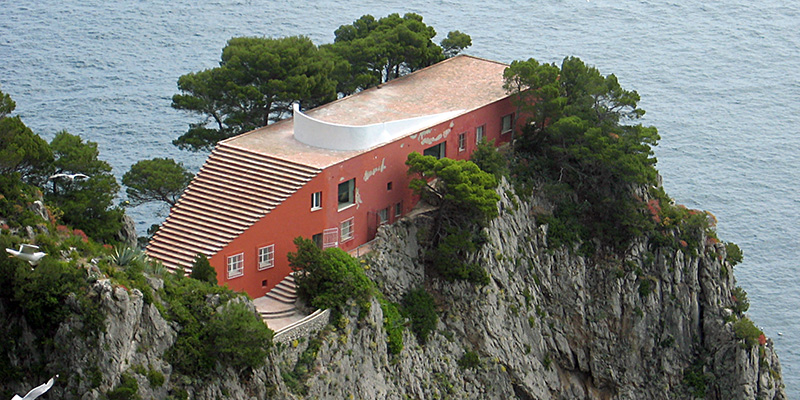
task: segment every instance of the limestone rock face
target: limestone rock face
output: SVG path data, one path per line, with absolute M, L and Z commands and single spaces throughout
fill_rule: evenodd
M 117 238 L 123 242 L 129 247 L 134 248 L 137 244 L 137 235 L 135 225 L 135 223 L 131 217 L 124 213 L 123 220 L 123 224 L 121 229 L 117 234 Z
M 493 278 L 487 286 L 446 282 L 427 275 L 420 259 L 419 231 L 425 231 L 426 219 L 405 220 L 382 229 L 367 260 L 368 272 L 388 299 L 397 303 L 408 290 L 423 286 L 436 298 L 440 319 L 437 330 L 423 347 L 407 329 L 401 354 L 389 356 L 381 309 L 376 301 L 362 319 L 354 312 L 334 322 L 334 328 L 320 335 L 322 342 L 307 389 L 309 398 L 404 399 L 692 399 L 701 385 L 687 384 L 693 363 L 705 377 L 706 399 L 785 399 L 779 363 L 771 341 L 748 348 L 733 332 L 731 319 L 735 281 L 732 268 L 725 263 L 725 247 L 709 239 L 695 255 L 672 249 L 666 250 L 642 240 L 634 244 L 624 260 L 588 260 L 565 249 L 553 251 L 546 248 L 546 227 L 538 227 L 530 214 L 530 204 L 504 196 L 501 215 L 486 231 L 489 241 L 476 257 Z M 276 359 L 282 372 L 290 370 L 305 347 L 301 342 L 296 349 L 284 349 Z M 478 353 L 480 366 L 466 369 L 457 364 L 467 351 Z

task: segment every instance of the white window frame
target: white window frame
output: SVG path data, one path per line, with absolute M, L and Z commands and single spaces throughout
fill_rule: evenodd
M 378 224 L 379 225 L 383 225 L 388 223 L 389 221 L 389 207 L 382 209 L 377 212 Z
M 338 210 L 340 211 L 351 206 L 355 204 L 355 178 L 346 181 L 339 184 L 337 188 L 337 192 Z M 348 191 L 348 201 L 343 202 L 340 195 L 342 185 L 347 185 Z
M 322 192 L 320 191 L 321 192 L 316 192 L 312 193 L 311 198 L 311 211 L 313 211 L 318 210 L 322 208 Z
M 501 134 L 503 134 L 507 133 L 511 131 L 513 127 L 513 114 L 509 114 L 504 116 L 503 116 L 501 120 Z
M 265 246 L 258 249 L 258 270 L 263 270 L 268 269 L 274 267 L 275 255 L 274 249 L 275 245 L 271 244 L 272 245 Z
M 354 237 L 354 217 L 345 220 L 341 222 L 340 226 L 341 236 L 341 242 L 343 243 L 353 239 Z
M 481 126 L 476 127 L 476 144 L 480 144 L 484 137 L 485 125 L 481 125 Z
M 442 142 L 428 148 L 423 151 L 423 155 L 431 155 L 438 159 L 446 158 L 446 142 Z M 435 150 L 436 154 L 432 154 Z
M 227 257 L 227 279 L 231 279 L 240 277 L 244 275 L 244 252 L 233 255 Z
M 459 134 L 458 141 L 458 148 L 459 152 L 462 152 L 466 150 L 466 132 L 464 133 Z

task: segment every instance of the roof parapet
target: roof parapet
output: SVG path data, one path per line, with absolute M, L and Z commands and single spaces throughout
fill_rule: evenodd
M 386 143 L 406 135 L 417 132 L 453 118 L 463 113 L 464 109 L 442 113 L 361 126 L 345 125 L 326 122 L 309 116 L 301 112 L 298 103 L 293 103 L 293 134 L 296 140 L 308 145 L 321 148 L 335 150 L 364 150 Z

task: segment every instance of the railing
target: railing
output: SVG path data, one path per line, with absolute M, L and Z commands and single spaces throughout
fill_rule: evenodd
M 320 310 L 319 309 L 310 315 L 302 319 L 284 327 L 275 332 L 273 339 L 273 343 L 288 343 L 294 340 L 308 335 L 313 331 L 318 330 L 325 326 L 328 322 L 330 313 L 330 309 Z

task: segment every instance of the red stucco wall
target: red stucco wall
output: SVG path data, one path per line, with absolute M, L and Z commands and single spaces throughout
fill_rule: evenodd
M 422 153 L 425 149 L 446 141 L 446 157 L 454 159 L 467 159 L 476 147 L 476 127 L 485 125 L 484 136 L 498 145 L 510 141 L 510 133 L 501 134 L 501 118 L 516 111 L 507 98 L 463 115 L 425 131 L 394 141 L 353 158 L 327 168 L 210 259 L 211 265 L 216 268 L 219 283 L 239 291 L 244 291 L 254 298 L 264 295 L 291 272 L 286 253 L 297 250 L 292 242 L 296 236 L 310 237 L 328 228 L 338 228 L 343 221 L 354 217 L 354 236 L 351 241 L 339 242 L 339 248 L 350 251 L 372 239 L 377 222 L 377 211 L 389 207 L 389 223 L 395 220 L 394 204 L 402 201 L 403 215 L 419 201 L 408 188 L 409 179 L 405 164 L 408 154 L 414 151 Z M 355 177 L 356 204 L 339 211 L 337 197 L 338 185 Z M 271 244 L 275 244 L 275 267 L 266 270 L 258 271 L 258 248 Z M 244 275 L 227 280 L 227 256 L 244 253 Z M 322 210 L 311 211 L 311 193 L 322 191 Z M 462 133 L 466 135 L 466 150 L 458 151 L 459 137 Z M 392 189 L 386 189 L 390 181 Z

